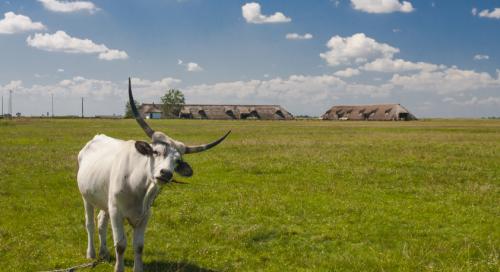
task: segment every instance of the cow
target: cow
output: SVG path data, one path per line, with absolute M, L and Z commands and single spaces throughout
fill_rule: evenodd
M 138 112 L 133 97 L 130 77 L 128 92 L 131 109 L 137 122 L 151 140 L 151 143 L 140 141 L 117 139 L 103 135 L 97 135 L 85 145 L 78 155 L 78 163 L 79 167 L 77 177 L 78 188 L 82 196 L 85 210 L 85 222 L 88 238 L 86 257 L 91 259 L 96 258 L 94 246 L 94 210 L 99 208 L 98 221 L 98 234 L 100 242 L 99 257 L 108 259 L 109 253 L 106 244 L 107 221 L 111 221 L 113 239 L 116 257 L 115 271 L 124 271 L 124 254 L 127 244 L 123 221 L 127 220 L 133 229 L 134 271 L 143 271 L 142 255 L 144 243 L 144 235 L 150 214 L 150 208 L 162 185 L 172 181 L 174 172 L 185 177 L 191 176 L 193 171 L 189 164 L 183 160 L 183 155 L 205 151 L 219 144 L 228 136 L 231 131 L 212 143 L 196 146 L 188 146 L 169 137 L 164 133 L 152 130 Z

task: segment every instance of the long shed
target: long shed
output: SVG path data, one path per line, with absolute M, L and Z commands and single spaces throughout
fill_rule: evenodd
M 180 111 L 179 118 L 190 119 L 208 119 L 223 120 L 246 119 L 275 120 L 293 120 L 295 116 L 279 105 L 240 105 L 236 104 L 230 105 L 222 104 L 218 105 L 200 104 L 187 104 L 182 106 Z M 142 104 L 139 108 L 139 112 L 146 118 L 154 118 L 159 115 L 164 116 L 161 106 L 153 103 L 151 104 Z
M 406 108 L 399 104 L 376 104 L 372 105 L 340 105 L 334 106 L 325 112 L 321 117 L 324 120 L 374 120 L 379 121 L 402 120 L 408 121 L 409 120 L 418 120 L 411 112 L 409 112 Z

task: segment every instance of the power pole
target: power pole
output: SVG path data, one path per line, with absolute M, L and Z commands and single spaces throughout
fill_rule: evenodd
M 54 117 L 54 109 L 53 96 L 53 92 L 51 95 L 51 116 Z
M 1 108 L 1 115 L 3 118 L 4 112 L 4 105 L 3 94 L 2 92 L 1 103 L 2 103 Z
M 84 118 L 84 99 L 82 96 L 81 101 L 81 118 Z
M 12 112 L 13 111 L 12 106 L 12 90 L 9 90 L 9 114 L 11 119 L 13 117 Z

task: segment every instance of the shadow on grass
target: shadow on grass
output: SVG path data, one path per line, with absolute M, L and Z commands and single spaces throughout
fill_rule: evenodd
M 172 271 L 179 272 L 218 272 L 215 270 L 200 267 L 198 265 L 186 262 L 156 261 L 151 261 L 153 262 L 144 263 L 144 271 L 147 272 L 174 272 Z M 133 260 L 125 259 L 125 266 L 132 268 L 133 266 Z

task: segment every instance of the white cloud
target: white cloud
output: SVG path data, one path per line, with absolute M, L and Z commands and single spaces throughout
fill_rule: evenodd
M 134 93 L 134 97 L 141 101 L 147 101 L 151 102 L 154 101 L 158 101 L 160 97 L 164 95 L 169 89 L 178 87 L 182 80 L 170 77 L 166 77 L 156 81 L 152 80 L 132 77 L 131 79 L 133 87 Z
M 369 13 L 388 13 L 399 12 L 408 13 L 414 11 L 414 9 L 411 3 L 407 1 L 391 0 L 351 0 L 351 3 L 354 9 Z
M 13 12 L 6 12 L 3 19 L 0 22 L 0 34 L 11 34 L 29 31 L 36 30 L 42 30 L 46 28 L 41 22 L 33 22 L 29 17 L 22 15 L 18 15 Z
M 57 72 L 61 73 L 65 71 L 64 69 L 60 68 L 56 70 L 58 71 Z
M 325 59 L 330 66 L 347 65 L 354 63 L 362 63 L 380 58 L 392 58 L 394 54 L 398 53 L 399 49 L 384 43 L 379 43 L 375 40 L 366 36 L 364 33 L 358 33 L 348 37 L 333 36 L 328 42 L 327 47 L 331 50 L 320 54 L 321 58 Z
M 463 106 L 478 105 L 496 106 L 500 106 L 500 97 L 493 97 L 491 96 L 486 98 L 480 99 L 478 97 L 474 96 L 471 99 L 467 100 L 457 100 L 456 98 L 450 97 L 446 97 L 442 99 L 442 102 L 449 103 L 455 105 Z
M 305 33 L 304 35 L 301 35 L 297 33 L 290 33 L 286 34 L 286 39 L 291 40 L 308 40 L 313 38 L 313 35 L 309 33 Z
M 471 11 L 472 15 L 476 16 L 478 12 L 477 8 L 473 8 Z
M 406 61 L 401 59 L 397 59 L 381 58 L 382 59 L 377 59 L 372 62 L 365 64 L 362 68 L 363 70 L 370 71 L 390 73 L 409 71 L 431 71 L 435 70 L 439 68 L 446 68 L 443 66 L 439 66 L 431 63 L 421 62 L 414 62 Z
M 247 23 L 259 24 L 274 23 L 283 23 L 290 22 L 291 18 L 287 17 L 281 12 L 277 12 L 272 15 L 266 16 L 261 13 L 261 8 L 260 4 L 255 2 L 246 3 L 246 4 L 242 6 L 242 14 L 245 19 Z
M 496 79 L 489 74 L 484 72 L 478 72 L 471 70 L 462 70 L 455 67 L 451 67 L 443 70 L 435 71 L 422 71 L 416 74 L 408 75 L 395 74 L 389 82 L 406 90 L 419 91 L 426 91 L 438 93 L 438 94 L 453 93 L 500 87 L 500 79 L 498 75 Z
M 17 80 L 11 82 L 4 86 L 0 86 L 0 91 L 9 90 L 13 90 L 18 95 L 41 96 L 48 96 L 52 93 L 56 96 L 62 98 L 70 98 L 91 97 L 97 100 L 102 100 L 108 98 L 116 99 L 117 98 L 128 98 L 125 86 L 127 81 L 116 83 L 108 80 L 90 79 L 81 76 L 77 76 L 72 78 L 62 80 L 53 84 L 43 85 L 36 84 L 29 87 L 24 86 L 22 81 Z M 134 93 L 140 100 L 145 99 L 153 101 L 157 99 L 169 89 L 178 86 L 181 80 L 169 77 L 165 77 L 157 81 L 137 78 L 132 78 Z
M 93 13 L 99 9 L 92 2 L 88 1 L 69 1 L 47 0 L 38 0 L 46 9 L 54 12 L 71 13 L 71 12 L 86 11 Z
M 274 78 L 262 80 L 256 80 L 223 82 L 212 84 L 204 84 L 191 86 L 183 89 L 189 103 L 226 103 L 236 104 L 240 103 L 247 104 L 280 104 L 286 107 L 293 112 L 300 109 L 302 112 L 319 114 L 319 112 L 327 109 L 339 99 L 350 99 L 354 97 L 363 97 L 369 99 L 375 97 L 387 96 L 392 89 L 391 85 L 386 84 L 378 85 L 356 84 L 351 84 L 333 75 L 321 75 L 317 76 L 299 75 L 293 75 L 286 78 Z
M 491 11 L 487 10 L 482 10 L 482 11 L 478 13 L 479 17 L 489 18 L 496 19 L 500 19 L 500 8 L 496 8 Z M 477 14 L 477 9 L 476 12 Z
M 203 68 L 198 64 L 193 62 L 189 62 L 188 64 L 187 62 L 187 71 L 192 72 L 203 71 Z
M 489 60 L 489 56 L 487 55 L 480 54 L 476 54 L 473 58 L 475 60 Z
M 110 60 L 123 59 L 127 59 L 128 57 L 127 53 L 124 51 L 113 49 L 109 49 L 109 50 L 102 52 L 99 54 L 98 58 L 104 60 Z
M 182 60 L 178 59 L 178 65 L 184 66 L 186 69 L 186 71 L 193 72 L 199 72 L 204 70 L 200 65 L 194 62 L 192 62 L 184 63 Z
M 338 71 L 334 73 L 335 76 L 344 77 L 350 77 L 355 76 L 360 74 L 360 71 L 357 69 L 350 68 L 346 68 L 346 69 Z
M 110 49 L 103 44 L 95 44 L 92 40 L 75 38 L 70 36 L 63 31 L 58 31 L 53 34 L 44 33 L 46 34 L 36 33 L 32 38 L 31 34 L 26 40 L 27 44 L 32 47 L 51 52 L 59 52 L 81 54 L 98 54 L 99 59 L 107 60 L 122 59 L 127 59 L 128 57 L 127 52 L 114 49 Z

